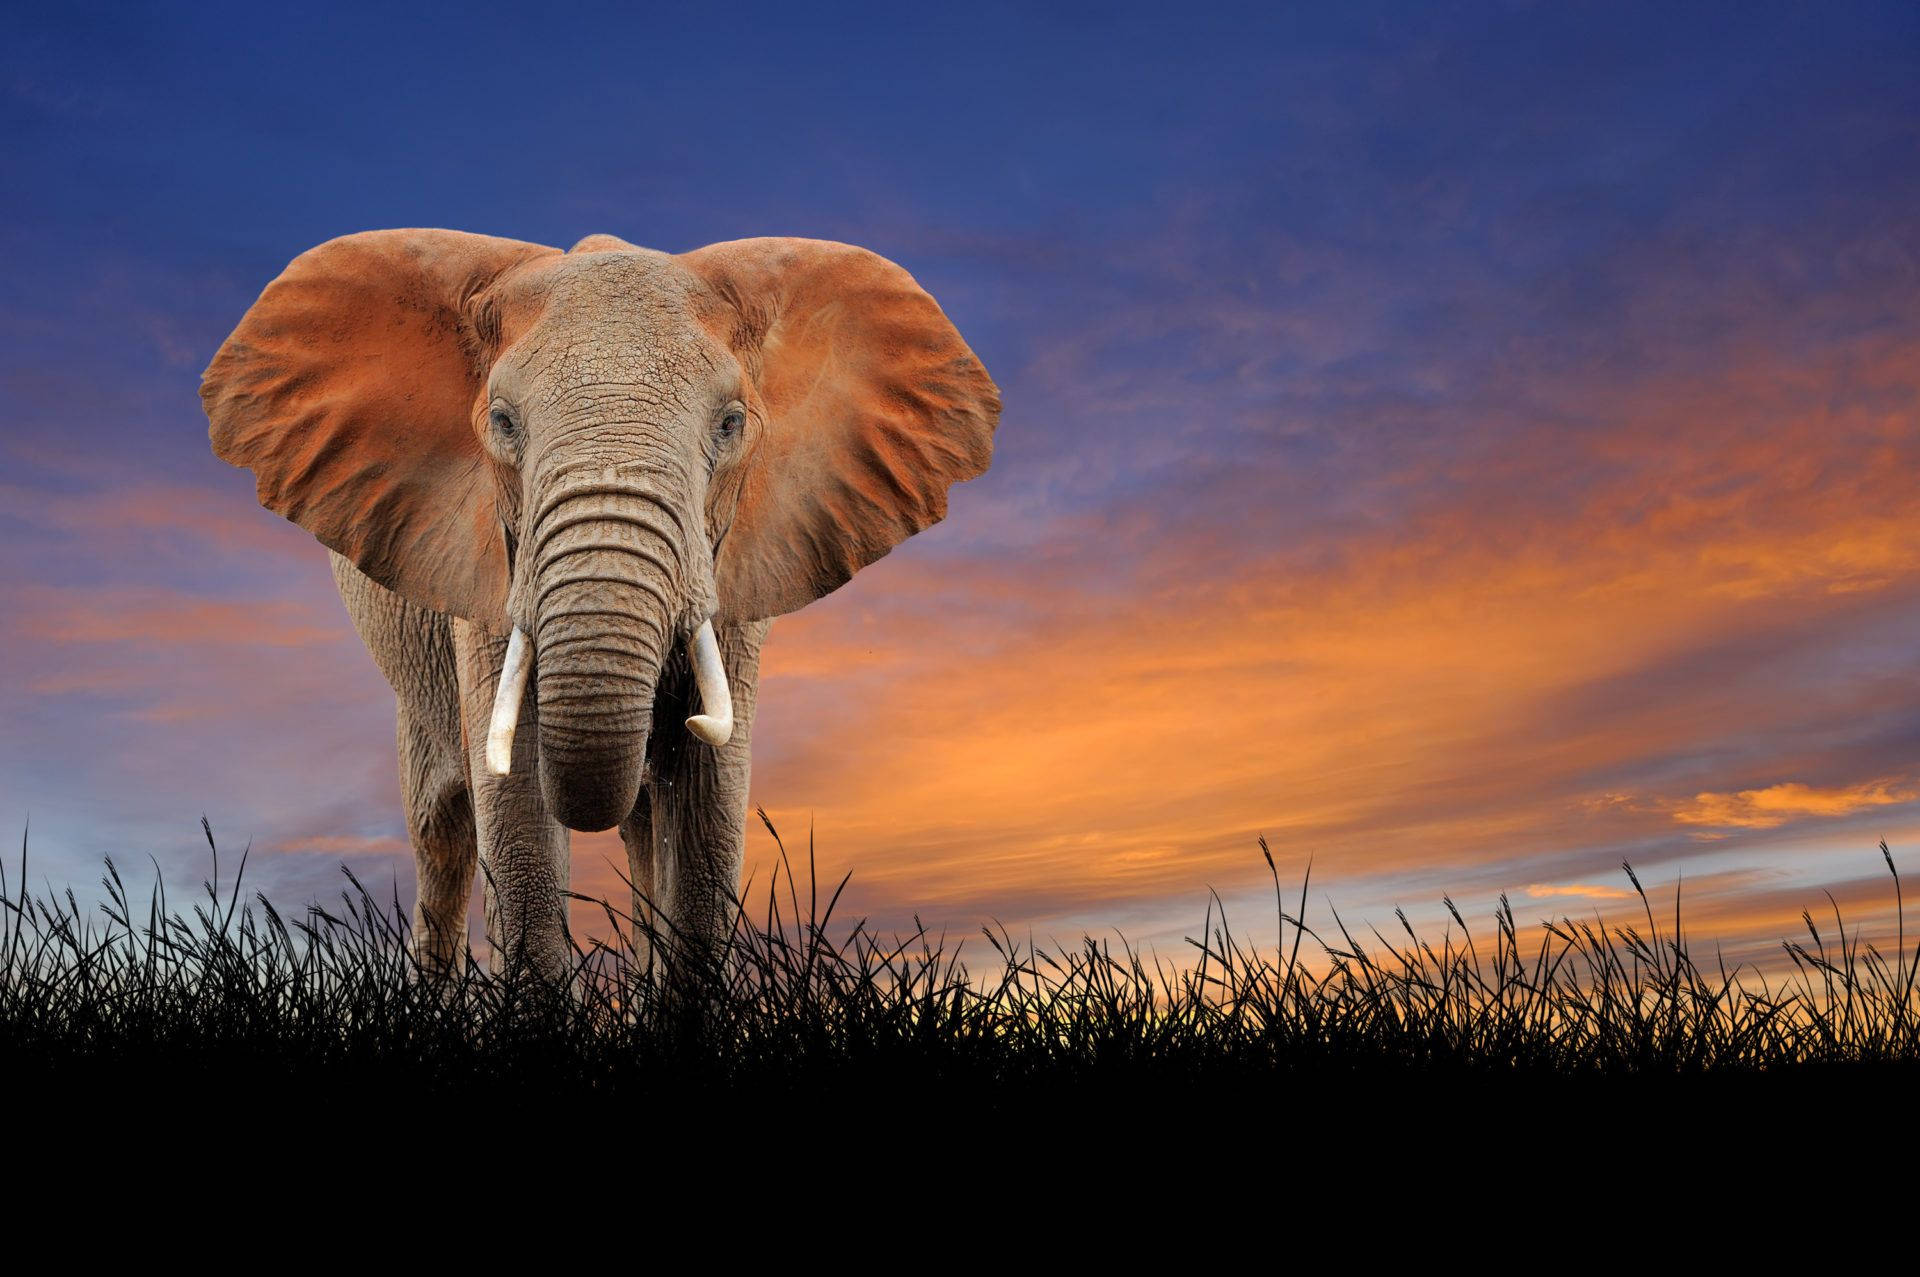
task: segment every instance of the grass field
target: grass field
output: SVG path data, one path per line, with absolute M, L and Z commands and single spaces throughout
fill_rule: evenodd
M 973 1106 L 1106 1102 L 1116 1097 L 1275 1098 L 1342 1092 L 1513 1096 L 1544 1085 L 1579 1094 L 1713 1093 L 1794 1079 L 1895 1081 L 1903 1090 L 1920 1056 L 1920 950 L 1909 950 L 1901 911 L 1895 934 L 1872 944 L 1807 919 L 1808 936 L 1785 944 L 1791 975 L 1773 981 L 1696 962 L 1679 922 L 1641 893 L 1642 921 L 1613 928 L 1566 918 L 1526 937 L 1503 902 L 1491 942 L 1475 942 L 1464 918 L 1435 946 L 1415 936 L 1312 929 L 1301 922 L 1307 887 L 1274 882 L 1273 932 L 1256 948 L 1211 908 L 1177 965 L 1106 939 L 1048 950 L 990 931 L 964 962 L 924 932 L 888 937 L 836 918 L 837 891 L 800 883 L 783 848 L 781 876 L 739 920 L 732 947 L 706 961 L 682 952 L 671 933 L 652 937 L 673 982 L 638 961 L 630 945 L 584 944 L 566 995 L 476 962 L 443 977 L 424 974 L 412 960 L 405 912 L 350 878 L 337 904 L 291 916 L 244 890 L 244 864 L 217 868 L 188 906 L 177 909 L 161 887 L 135 901 L 109 861 L 101 910 L 28 893 L 23 869 L 0 910 L 0 1066 L 16 1095 L 37 1086 L 80 1095 L 201 1085 L 222 1095 L 433 1096 L 436 1103 L 521 1094 L 573 1101 L 698 1093 L 730 1104 L 800 1098 Z M 626 918 L 608 906 L 609 930 L 627 934 Z M 1901 880 L 1883 843 L 1895 903 Z

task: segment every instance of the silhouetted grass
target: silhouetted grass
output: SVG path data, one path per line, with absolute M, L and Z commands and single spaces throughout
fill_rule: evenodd
M 384 1091 L 444 1103 L 477 1093 L 574 1096 L 702 1092 L 749 1096 L 920 1096 L 947 1106 L 985 1097 L 1147 1094 L 1303 1096 L 1302 1083 L 1449 1079 L 1456 1083 L 1701 1078 L 1909 1069 L 1920 1056 L 1919 954 L 1906 950 L 1899 875 L 1883 842 L 1899 922 L 1889 952 L 1836 931 L 1785 946 L 1791 974 L 1774 979 L 1697 963 L 1679 929 L 1641 892 L 1643 926 L 1561 919 L 1527 943 L 1503 897 L 1491 942 L 1476 942 L 1460 913 L 1436 949 L 1401 919 L 1401 937 L 1305 924 L 1306 882 L 1295 895 L 1274 874 L 1278 944 L 1257 949 L 1230 930 L 1216 897 L 1185 961 L 1164 961 L 1122 941 L 1086 939 L 1076 948 L 1048 949 L 990 930 L 971 968 L 957 946 L 919 930 L 898 938 L 835 919 L 840 893 L 800 887 L 783 846 L 775 881 L 723 953 L 700 959 L 668 933 L 650 937 L 673 989 L 625 943 L 580 946 L 571 988 L 559 997 L 538 982 L 473 963 L 436 977 L 415 964 L 404 910 L 374 897 L 350 872 L 338 906 L 287 917 L 262 896 L 242 901 L 244 862 L 224 881 L 218 868 L 184 911 L 159 886 L 137 903 L 109 860 L 102 909 L 30 894 L 21 880 L 0 888 L 0 1064 L 10 1078 L 87 1088 L 162 1087 L 198 1077 L 223 1094 L 310 1085 L 338 1095 Z M 631 920 L 604 902 L 611 930 L 628 934 Z

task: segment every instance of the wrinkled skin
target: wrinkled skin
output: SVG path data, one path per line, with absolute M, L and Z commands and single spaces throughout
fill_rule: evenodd
M 415 852 L 418 889 L 414 923 L 424 961 L 437 967 L 455 962 L 466 947 L 467 908 L 479 855 L 488 933 L 497 965 L 515 955 L 549 969 L 567 958 L 564 893 L 570 880 L 567 829 L 549 815 L 535 771 L 519 766 L 505 778 L 489 774 L 481 757 L 506 643 L 465 620 L 426 610 L 372 581 L 339 554 L 333 554 L 334 577 L 356 628 L 396 692 L 398 756 L 409 833 Z M 691 672 L 682 653 L 666 662 L 658 684 L 664 730 L 650 734 L 647 781 L 619 826 L 634 887 L 633 916 L 651 921 L 656 903 L 669 918 L 694 919 L 695 938 L 723 924 L 743 852 L 758 655 L 768 622 L 721 626 L 719 638 L 734 698 L 736 725 L 730 743 L 716 751 L 688 738 L 673 714 L 693 699 Z M 518 741 L 522 750 L 537 728 L 532 701 L 523 707 Z
M 568 830 L 620 829 L 635 886 L 634 910 L 700 945 L 718 942 L 728 924 L 742 856 L 758 656 L 771 618 L 809 602 L 944 513 L 947 486 L 986 469 L 999 402 L 991 381 L 936 305 L 902 270 L 863 250 L 806 240 L 745 240 L 671 257 L 597 235 L 568 252 L 442 230 L 349 235 L 303 255 L 266 291 L 216 357 L 202 386 L 217 454 L 254 470 L 263 504 L 306 527 L 333 550 L 334 575 L 356 628 L 396 692 L 402 788 L 420 883 L 415 932 L 425 961 L 444 966 L 466 951 L 465 912 L 476 864 L 484 871 L 488 936 L 496 964 L 522 963 L 553 977 L 567 971 Z M 734 735 L 717 749 L 694 738 L 682 724 L 699 706 L 685 641 L 713 620 L 734 702 Z M 491 774 L 483 755 L 509 630 L 527 633 L 535 658 L 506 776 Z

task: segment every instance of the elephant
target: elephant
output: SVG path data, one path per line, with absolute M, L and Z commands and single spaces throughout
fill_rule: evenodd
M 200 388 L 215 455 L 254 474 L 259 501 L 323 543 L 351 621 L 396 695 L 400 782 L 418 879 L 413 941 L 423 967 L 446 971 L 467 955 L 467 903 L 480 865 L 491 966 L 565 979 L 575 953 L 566 927 L 570 831 L 618 829 L 628 854 L 637 937 L 653 928 L 711 952 L 730 933 L 743 860 L 759 656 L 771 621 L 832 591 L 905 539 L 945 517 L 950 486 L 986 472 L 1001 408 L 998 387 L 940 307 L 901 266 L 858 246 L 800 238 L 744 238 L 673 255 L 594 234 L 568 250 L 449 229 L 404 229 L 347 234 L 301 254 L 266 288 L 210 362 Z

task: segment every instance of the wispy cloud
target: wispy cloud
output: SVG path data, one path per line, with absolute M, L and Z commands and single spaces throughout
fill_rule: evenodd
M 251 598 L 240 600 L 215 599 L 166 587 L 30 587 L 20 593 L 16 627 L 29 638 L 64 644 L 126 643 L 300 647 L 335 642 L 341 634 L 337 607 L 322 610 L 305 601 Z
M 1920 797 L 1920 787 L 1902 778 L 1889 778 L 1835 787 L 1819 787 L 1797 782 L 1788 782 L 1730 793 L 1702 792 L 1673 812 L 1674 819 L 1683 824 L 1710 826 L 1722 829 L 1772 829 L 1799 819 L 1841 817 L 1868 809 L 1908 803 Z
M 1599 900 L 1623 900 L 1633 898 L 1633 893 L 1618 888 L 1589 884 L 1530 884 L 1524 889 L 1527 897 L 1536 899 L 1569 897 Z
M 333 857 L 374 855 L 387 856 L 411 856 L 411 847 L 406 839 L 389 835 L 371 836 L 322 835 L 283 840 L 270 849 L 281 853 L 329 856 Z

